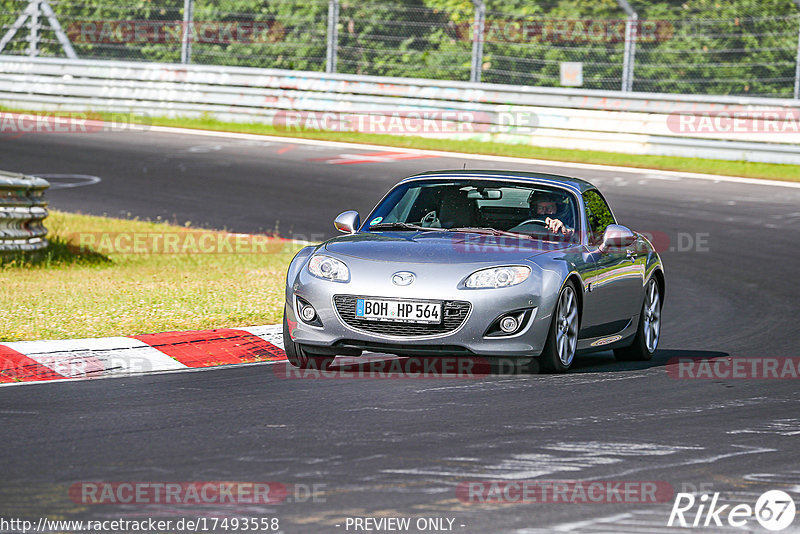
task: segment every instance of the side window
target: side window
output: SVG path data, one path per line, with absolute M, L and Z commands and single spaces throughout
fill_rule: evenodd
M 596 244 L 601 241 L 607 226 L 615 223 L 612 213 L 605 200 L 596 190 L 585 191 L 583 196 L 589 228 L 589 243 Z

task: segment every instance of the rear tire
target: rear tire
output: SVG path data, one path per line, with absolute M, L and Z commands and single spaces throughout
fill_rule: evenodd
M 632 344 L 628 347 L 614 349 L 615 358 L 619 361 L 647 361 L 651 359 L 657 347 L 660 335 L 662 302 L 660 289 L 655 278 L 651 278 L 645 289 L 645 296 L 636 333 Z
M 328 356 L 312 355 L 306 352 L 301 345 L 293 342 L 289 334 L 288 322 L 285 308 L 283 320 L 283 337 L 284 349 L 288 362 L 296 368 L 305 369 L 312 369 L 325 371 L 329 369 L 334 359 L 334 356 Z
M 569 281 L 561 288 L 554 310 L 546 342 L 539 359 L 542 368 L 548 372 L 562 373 L 567 371 L 573 363 L 576 352 L 580 319 L 577 292 L 573 283 Z

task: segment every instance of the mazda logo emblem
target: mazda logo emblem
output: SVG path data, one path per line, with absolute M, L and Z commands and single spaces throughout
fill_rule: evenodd
M 392 281 L 394 285 L 401 286 L 407 286 L 414 282 L 415 278 L 414 273 L 408 272 L 398 272 L 392 275 Z

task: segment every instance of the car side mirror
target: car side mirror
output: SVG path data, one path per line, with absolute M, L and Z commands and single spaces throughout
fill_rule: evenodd
M 341 232 L 352 234 L 356 233 L 356 232 L 360 226 L 360 216 L 358 212 L 352 210 L 344 212 L 337 216 L 334 222 L 335 228 Z
M 633 244 L 637 236 L 628 228 L 624 226 L 615 224 L 609 224 L 604 233 L 602 243 L 599 250 L 603 253 L 607 252 L 612 248 L 620 248 L 627 247 Z

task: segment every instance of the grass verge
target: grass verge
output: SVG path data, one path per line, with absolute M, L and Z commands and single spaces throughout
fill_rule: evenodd
M 159 248 L 149 248 L 147 253 L 128 253 L 137 250 L 124 239 L 121 247 L 114 247 L 114 236 L 144 235 L 151 244 L 154 236 L 182 235 L 180 244 L 187 245 L 186 236 L 195 231 L 179 226 L 135 220 L 125 220 L 52 211 L 47 220 L 52 245 L 44 255 L 28 260 L 17 259 L 0 266 L 0 341 L 112 336 L 168 331 L 275 324 L 281 321 L 286 268 L 299 246 L 270 239 L 267 247 L 237 247 L 245 253 L 229 253 L 227 246 L 185 250 L 215 250 L 211 253 L 187 253 L 167 249 L 169 253 L 152 253 Z M 203 231 L 193 235 L 209 235 L 208 243 L 230 242 L 231 233 Z M 88 235 L 98 245 L 103 245 L 102 236 L 110 236 L 103 246 L 87 249 L 76 249 L 80 236 Z

